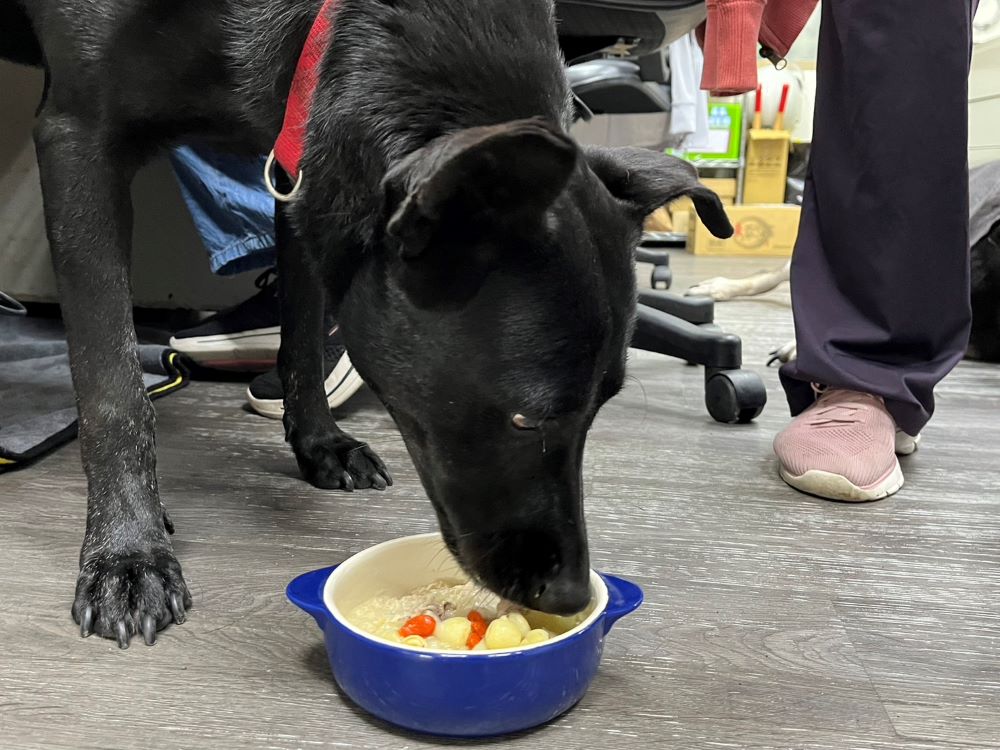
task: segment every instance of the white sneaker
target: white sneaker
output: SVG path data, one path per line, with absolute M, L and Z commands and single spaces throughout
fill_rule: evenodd
M 170 340 L 169 346 L 202 366 L 217 369 L 263 372 L 274 367 L 280 344 L 280 328 L 276 276 L 271 269 L 261 274 L 255 282 L 260 291 L 240 304 L 212 315 L 197 326 L 177 332 Z
M 341 406 L 363 386 L 364 382 L 351 362 L 339 335 L 338 329 L 334 328 L 327 338 L 324 349 L 324 368 L 326 375 L 324 386 L 328 404 L 331 409 Z M 255 378 L 250 384 L 247 390 L 247 400 L 253 410 L 263 416 L 274 419 L 282 419 L 284 413 L 283 388 L 276 368 Z

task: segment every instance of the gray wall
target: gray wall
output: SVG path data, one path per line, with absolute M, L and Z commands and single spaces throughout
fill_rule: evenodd
M 179 194 L 169 166 L 160 159 L 141 172 L 134 185 L 135 221 L 133 260 L 133 281 L 137 306 L 214 309 L 238 302 L 252 291 L 253 273 L 233 278 L 217 278 L 210 273 L 205 252 Z M 41 95 L 42 73 L 0 62 L 0 289 L 26 301 L 56 301 L 56 293 L 44 230 L 39 183 L 31 138 L 32 117 Z

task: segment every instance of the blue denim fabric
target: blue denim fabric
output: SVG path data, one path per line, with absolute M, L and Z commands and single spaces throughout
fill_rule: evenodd
M 263 185 L 264 158 L 250 158 L 216 151 L 204 147 L 187 145 L 175 148 L 168 154 L 183 196 L 199 233 L 209 253 L 211 270 L 219 275 L 230 275 L 275 265 L 274 200 Z

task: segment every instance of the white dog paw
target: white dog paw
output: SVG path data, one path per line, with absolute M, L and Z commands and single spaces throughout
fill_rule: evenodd
M 787 363 L 793 361 L 797 355 L 797 350 L 795 341 L 793 340 L 775 350 L 770 353 L 770 358 L 767 363 L 767 366 L 772 366 L 775 362 Z
M 722 277 L 716 277 L 702 282 L 688 289 L 685 296 L 698 296 L 709 297 L 717 301 L 722 301 L 729 300 L 743 293 L 741 281 Z

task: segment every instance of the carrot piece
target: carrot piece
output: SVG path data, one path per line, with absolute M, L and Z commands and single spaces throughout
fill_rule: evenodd
M 471 650 L 484 638 L 488 628 L 484 618 L 478 612 L 472 611 L 468 617 L 472 624 L 472 631 L 467 641 L 467 647 Z
M 399 631 L 399 635 L 404 638 L 415 635 L 425 638 L 432 636 L 435 631 L 437 623 L 435 619 L 429 615 L 418 615 L 407 621 Z

